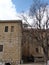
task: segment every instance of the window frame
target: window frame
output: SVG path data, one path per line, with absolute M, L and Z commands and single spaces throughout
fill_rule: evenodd
M 5 26 L 5 32 L 8 32 L 8 26 Z
M 14 32 L 14 26 L 11 26 L 11 32 Z
M 3 52 L 3 45 L 0 45 L 0 52 Z
M 37 54 L 39 51 L 37 47 L 36 50 Z

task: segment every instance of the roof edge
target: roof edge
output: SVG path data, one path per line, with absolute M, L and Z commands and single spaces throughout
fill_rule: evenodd
M 0 20 L 0 23 L 14 23 L 12 22 L 17 23 L 15 22 L 19 23 L 22 23 L 22 20 Z

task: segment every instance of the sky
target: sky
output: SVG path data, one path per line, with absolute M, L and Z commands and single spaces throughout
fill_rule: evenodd
M 34 0 L 12 0 L 13 4 L 14 3 L 18 13 L 19 12 L 30 10 L 29 9 L 30 7 L 33 1 Z
M 0 20 L 9 20 L 18 19 L 17 14 L 17 12 L 15 6 L 12 2 L 12 0 L 0 0 Z
M 21 15 L 19 13 L 23 11 L 28 11 L 33 1 L 34 0 L 0 0 L 0 20 L 13 20 L 14 19 L 15 20 L 20 18 L 17 16 Z M 48 1 L 49 3 L 49 0 L 44 0 L 44 1 Z M 42 0 L 42 1 L 43 1 L 43 0 Z
M 30 5 L 31 5 L 32 1 L 33 0 L 0 0 L 0 20 L 11 20 L 15 19 L 13 20 L 18 19 L 20 18 L 18 16 L 21 14 L 17 14 L 23 11 L 27 11 L 28 10 Z
M 18 13 L 19 12 L 30 10 L 29 9 L 33 2 L 33 0 L 12 0 L 13 4 L 14 3 Z M 40 0 L 43 2 L 49 2 L 49 0 Z

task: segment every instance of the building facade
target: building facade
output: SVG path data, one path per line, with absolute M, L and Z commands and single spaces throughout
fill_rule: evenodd
M 31 61 L 31 62 L 45 62 L 45 58 L 44 58 L 44 52 L 43 52 L 43 49 L 41 45 L 42 45 L 42 42 L 44 42 L 45 40 L 44 38 L 47 38 L 45 36 L 46 31 L 43 30 L 39 30 L 37 31 L 37 29 L 29 29 L 29 28 L 25 28 L 23 29 L 22 58 L 24 60 L 24 62 L 28 62 Z M 44 37 L 42 40 L 42 36 Z M 37 40 L 38 37 L 39 41 Z M 44 39 L 44 40 L 43 40 Z
M 0 21 L 0 62 L 4 63 L 5 65 L 9 65 L 7 64 L 11 65 L 9 64 L 16 65 L 18 63 L 20 63 L 21 57 L 21 48 L 22 34 L 22 24 L 21 20 L 3 20 L 5 21 Z

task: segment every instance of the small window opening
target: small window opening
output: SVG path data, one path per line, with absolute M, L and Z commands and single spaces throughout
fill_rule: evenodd
M 11 26 L 11 32 L 14 32 L 14 26 Z
M 8 26 L 5 26 L 5 32 L 8 32 Z
M 38 53 L 38 48 L 36 48 L 36 52 Z
M 0 45 L 0 52 L 4 51 L 3 50 L 3 45 Z

